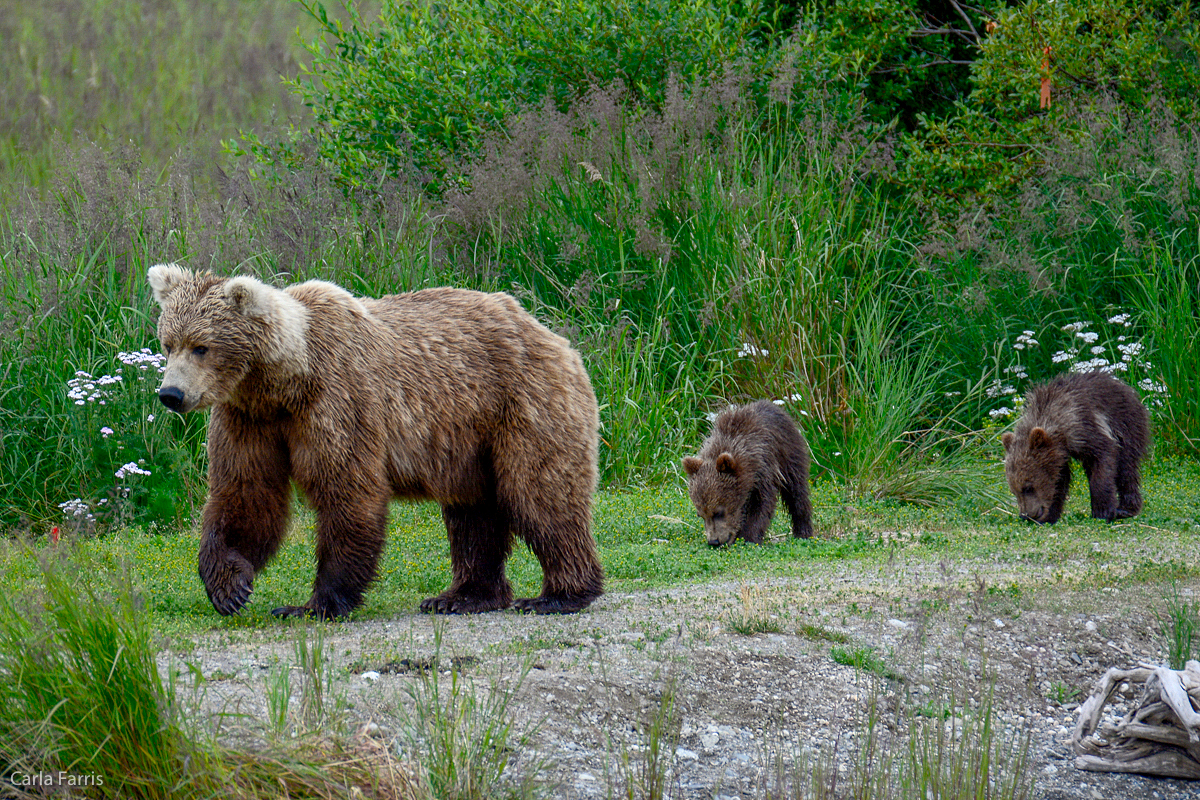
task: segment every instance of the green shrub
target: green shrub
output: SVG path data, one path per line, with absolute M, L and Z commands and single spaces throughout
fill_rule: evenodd
M 464 4 L 398 0 L 384 0 L 377 20 L 366 21 L 352 8 L 347 22 L 330 18 L 320 1 L 298 0 L 320 27 L 320 36 L 309 44 L 312 77 L 290 83 L 315 116 L 311 134 L 321 155 L 347 185 L 369 184 L 382 176 L 410 175 L 439 187 L 457 156 L 474 153 L 485 135 L 521 109 L 544 101 L 563 106 L 594 86 L 620 82 L 633 100 L 661 104 L 671 75 L 687 80 L 709 75 L 751 48 L 765 20 L 760 2 L 630 0 L 608 3 L 591 0 L 485 0 Z M 299 134 L 280 151 L 252 136 L 251 147 L 267 162 L 283 157 L 305 137 Z

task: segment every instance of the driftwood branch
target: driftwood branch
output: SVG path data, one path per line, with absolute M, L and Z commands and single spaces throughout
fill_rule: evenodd
M 1080 716 L 1072 738 L 1077 768 L 1085 770 L 1144 774 L 1156 776 L 1200 780 L 1200 680 L 1200 663 L 1190 660 L 1183 671 L 1146 664 L 1127 670 L 1112 668 L 1098 681 L 1090 697 L 1080 706 Z M 1120 720 L 1104 719 L 1104 711 L 1118 687 L 1142 684 L 1141 698 L 1136 706 Z

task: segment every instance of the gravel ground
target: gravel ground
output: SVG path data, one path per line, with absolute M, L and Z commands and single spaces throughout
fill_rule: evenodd
M 413 664 L 457 662 L 480 686 L 499 681 L 511 686 L 524 665 L 529 671 L 516 690 L 512 716 L 519 726 L 541 723 L 528 745 L 519 752 L 515 768 L 544 761 L 543 778 L 555 786 L 553 797 L 604 798 L 621 774 L 622 753 L 636 755 L 666 689 L 673 687 L 678 736 L 668 763 L 672 798 L 763 797 L 772 778 L 771 756 L 833 752 L 846 776 L 870 699 L 880 698 L 884 737 L 899 702 L 916 706 L 993 681 L 996 715 L 1011 728 L 1030 732 L 1034 799 L 1059 800 L 1200 798 L 1200 785 L 1181 781 L 1079 771 L 1073 765 L 1068 738 L 1078 716 L 1077 705 L 1107 668 L 1162 658 L 1152 610 L 1161 606 L 1163 586 L 1140 583 L 1131 589 L 1091 588 L 1077 580 L 1050 582 L 1047 567 L 1012 563 L 957 561 L 927 564 L 900 556 L 885 564 L 820 563 L 800 577 L 717 582 L 664 589 L 610 592 L 582 614 L 564 617 L 529 617 L 510 612 L 438 619 L 404 611 L 394 618 L 328 625 L 324 639 L 348 702 L 350 724 L 374 737 L 391 738 L 399 728 L 397 713 L 414 678 Z M 293 633 L 286 629 L 265 642 L 263 632 L 215 632 L 184 657 L 210 677 L 207 704 L 262 717 L 265 712 L 264 678 L 275 663 L 292 659 Z M 882 680 L 833 661 L 828 634 L 847 636 L 846 649 L 874 648 L 891 679 Z M 746 618 L 768 624 L 776 631 L 744 635 L 732 627 Z M 1195 564 L 1197 544 L 1175 542 L 1171 554 Z

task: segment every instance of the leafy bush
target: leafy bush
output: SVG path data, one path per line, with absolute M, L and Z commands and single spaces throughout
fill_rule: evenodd
M 482 0 L 465 4 L 384 0 L 377 20 L 367 22 L 352 8 L 347 23 L 332 18 L 317 0 L 298 0 L 320 27 L 320 36 L 309 44 L 312 78 L 291 83 L 314 113 L 313 136 L 320 154 L 347 185 L 356 186 L 403 174 L 440 186 L 457 156 L 474 153 L 484 136 L 522 108 L 546 101 L 561 107 L 595 86 L 619 82 L 634 100 L 654 106 L 663 101 L 671 74 L 687 80 L 708 75 L 749 50 L 762 32 L 770 33 L 760 2 L 637 0 L 598 2 L 594 0 Z M 251 147 L 267 162 L 283 157 L 305 137 L 298 133 L 282 153 L 252 136 Z

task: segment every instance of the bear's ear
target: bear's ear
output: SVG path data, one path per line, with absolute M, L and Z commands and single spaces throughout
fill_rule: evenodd
M 689 476 L 696 474 L 700 469 L 703 463 L 701 459 L 693 456 L 683 457 L 682 463 L 685 473 Z
M 224 287 L 224 296 L 229 307 L 241 315 L 260 319 L 268 316 L 271 310 L 270 293 L 276 291 L 257 280 L 246 276 L 239 276 L 226 281 Z
M 155 300 L 161 307 L 169 296 L 181 283 L 194 277 L 194 273 L 172 263 L 152 266 L 149 270 L 147 276 Z
M 1029 434 L 1029 445 L 1031 449 L 1049 448 L 1053 446 L 1053 441 L 1051 435 L 1044 429 L 1040 427 L 1034 427 Z
M 1013 432 L 1006 432 L 1001 436 L 1001 440 L 1006 452 L 1011 451 L 1011 447 L 1015 439 Z
M 718 472 L 729 474 L 733 474 L 737 472 L 738 466 L 737 462 L 734 456 L 727 452 L 723 452 L 716 458 L 715 465 Z

